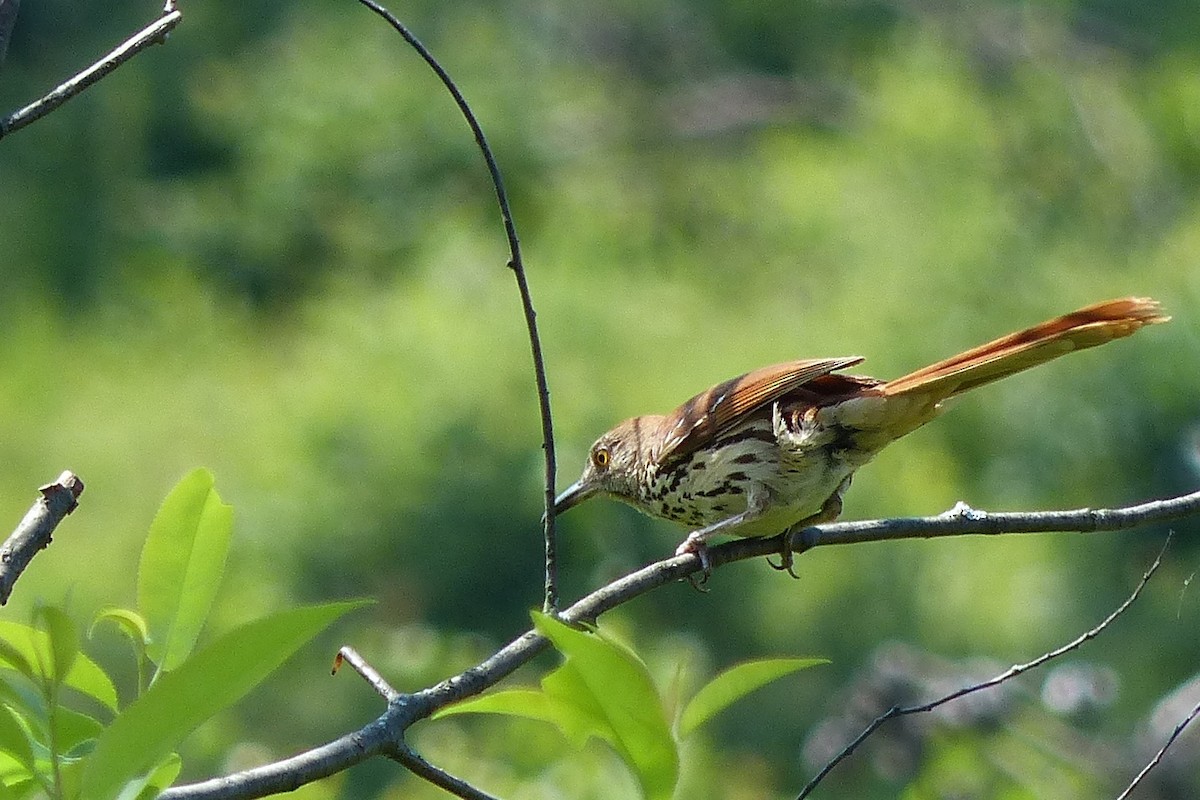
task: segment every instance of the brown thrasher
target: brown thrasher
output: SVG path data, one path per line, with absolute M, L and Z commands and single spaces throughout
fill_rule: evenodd
M 555 511 L 560 514 L 597 493 L 610 495 L 648 514 L 695 527 L 676 551 L 697 553 L 706 573 L 710 569 L 704 540 L 716 533 L 746 537 L 771 536 L 834 520 L 841 512 L 843 495 L 854 473 L 889 443 L 928 422 L 943 410 L 943 400 L 1071 352 L 1127 336 L 1144 326 L 1167 321 L 1158 302 L 1147 298 L 1125 298 L 1095 304 L 996 340 L 891 381 L 834 373 L 863 361 L 861 357 L 798 360 L 762 368 L 723 382 L 697 395 L 666 415 L 645 415 L 623 421 L 594 442 L 581 478 L 555 499 Z M 784 544 L 784 565 L 790 569 L 790 552 Z

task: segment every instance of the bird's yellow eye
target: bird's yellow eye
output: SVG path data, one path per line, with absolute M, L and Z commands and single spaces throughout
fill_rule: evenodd
M 608 466 L 611 458 L 610 453 L 607 447 L 597 447 L 592 454 L 592 460 L 595 467 L 602 469 Z

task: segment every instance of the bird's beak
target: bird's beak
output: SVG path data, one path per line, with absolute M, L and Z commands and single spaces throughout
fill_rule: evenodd
M 597 493 L 599 488 L 596 484 L 588 483 L 583 480 L 579 480 L 562 492 L 555 500 L 555 514 L 559 515 Z

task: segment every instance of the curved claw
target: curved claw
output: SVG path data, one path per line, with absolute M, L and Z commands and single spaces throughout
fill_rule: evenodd
M 695 554 L 699 560 L 701 567 L 700 576 L 698 580 L 695 573 L 688 573 L 687 580 L 696 591 L 706 592 L 710 591 L 705 587 L 712 573 L 712 564 L 708 551 L 708 547 L 704 537 L 693 532 L 679 546 L 676 551 L 676 555 Z
M 768 555 L 766 559 L 769 566 L 773 569 L 779 571 L 785 571 L 794 579 L 800 580 L 793 568 L 794 564 L 794 552 L 790 545 L 790 533 L 786 532 L 781 535 L 780 564 L 775 564 Z

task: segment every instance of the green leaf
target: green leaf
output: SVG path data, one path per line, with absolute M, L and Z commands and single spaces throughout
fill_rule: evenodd
M 116 607 L 107 607 L 96 614 L 88 631 L 89 639 L 93 638 L 99 625 L 105 622 L 113 623 L 125 636 L 133 651 L 138 677 L 138 695 L 144 691 L 144 679 L 147 656 L 146 649 L 149 638 L 149 630 L 145 619 L 134 610 Z
M 678 776 L 678 751 L 663 712 L 661 702 L 648 670 L 640 659 L 625 647 L 595 632 L 579 631 L 554 618 L 536 612 L 533 616 L 535 628 L 552 642 L 567 658 L 566 671 L 559 669 L 549 688 L 559 701 L 575 705 L 583 719 L 601 720 L 608 733 L 604 735 L 634 772 L 646 797 L 652 800 L 671 798 Z
M 679 720 L 680 737 L 686 737 L 710 718 L 736 701 L 768 683 L 793 672 L 820 664 L 829 663 L 827 659 L 815 658 L 778 658 L 751 661 L 736 665 L 724 671 L 700 689 L 686 706 Z
M 582 747 L 590 736 L 598 737 L 619 749 L 620 745 L 614 730 L 607 720 L 605 710 L 588 688 L 585 680 L 573 662 L 566 662 L 543 678 L 541 682 L 544 692 L 552 698 L 557 699 L 558 705 L 567 707 L 570 713 L 563 714 L 560 720 L 560 727 L 566 737 L 578 747 Z
M 0 705 L 0 750 L 10 755 L 26 769 L 32 777 L 35 761 L 26 726 L 15 711 L 4 705 Z
M 35 623 L 45 632 L 47 639 L 48 668 L 50 672 L 45 676 L 55 685 L 61 685 L 72 668 L 79 651 L 79 637 L 77 628 L 73 620 L 63 611 L 57 607 L 42 605 L 36 608 L 33 615 Z
M 0 784 L 0 800 L 24 800 L 31 797 L 45 797 L 44 793 L 38 794 L 34 792 L 38 788 L 33 778 L 23 780 L 16 779 Z
M 19 623 L 0 621 L 0 658 L 36 682 L 46 679 L 49 675 L 43 675 L 38 665 L 51 664 L 51 641 L 46 632 Z M 96 663 L 82 653 L 77 653 L 73 658 L 70 668 L 63 677 L 62 684 L 90 696 L 115 712 L 117 708 L 117 694 L 110 678 Z
M 103 622 L 111 622 L 135 644 L 135 648 L 144 649 L 149 639 L 149 629 L 144 617 L 134 610 L 117 607 L 108 607 L 97 612 L 88 631 L 89 639 L 93 637 L 98 626 Z
M 91 717 L 67 708 L 60 707 L 55 710 L 54 718 L 55 732 L 55 742 L 60 754 L 67 754 L 84 743 L 97 738 L 105 727 L 98 721 Z
M 232 508 L 223 503 L 213 488 L 214 478 L 207 470 L 197 469 L 183 478 L 169 493 L 152 522 L 139 565 L 137 593 L 139 610 L 148 624 L 149 636 L 146 653 L 159 667 L 160 674 L 177 668 L 192 651 L 219 588 L 232 532 Z
M 116 800 L 151 800 L 172 784 L 182 770 L 182 762 L 177 753 L 171 753 L 159 764 L 146 774 L 139 776 L 125 785 Z
M 431 720 L 449 716 L 470 713 L 491 713 L 559 724 L 559 717 L 562 711 L 554 699 L 543 692 L 531 689 L 515 689 L 501 691 L 468 699 L 443 708 L 431 716 Z
M 74 660 L 72 667 L 65 677 L 63 684 L 81 692 L 95 699 L 114 712 L 117 710 L 118 700 L 116 690 L 109 676 L 93 661 L 81 652 Z
M 182 769 L 182 761 L 178 754 L 172 753 L 161 762 L 148 776 L 142 791 L 138 794 L 138 798 L 153 797 L 173 784 L 178 777 Z
M 204 721 L 241 698 L 311 638 L 342 615 L 365 604 L 361 601 L 328 604 L 284 611 L 234 629 L 207 646 L 172 672 L 165 673 L 133 704 L 127 707 L 101 735 L 93 752 L 85 760 L 82 795 L 90 800 L 113 800 L 127 783 L 147 773 L 177 748 L 182 739 Z
M 25 642 L 24 626 L 14 623 L 8 623 L 0 622 L 0 661 L 17 671 L 31 680 L 37 681 L 37 673 L 26 654 L 34 655 L 29 647 L 19 646 L 12 641 L 10 636 L 17 633 L 15 629 L 22 629 L 22 643 Z M 5 626 L 10 626 L 7 630 Z

